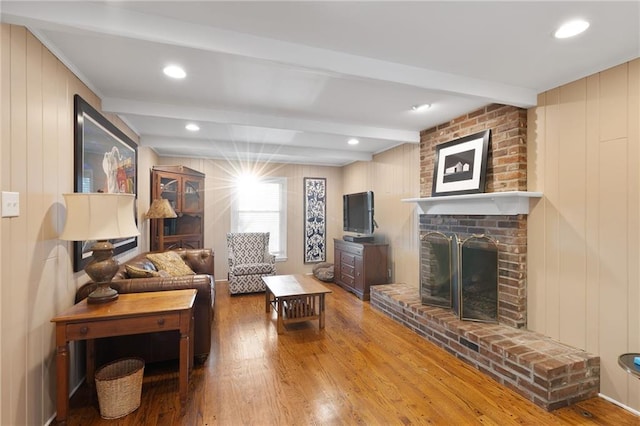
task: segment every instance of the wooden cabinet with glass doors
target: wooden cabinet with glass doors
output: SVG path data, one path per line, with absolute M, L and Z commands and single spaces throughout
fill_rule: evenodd
M 151 174 L 151 201 L 157 198 L 167 199 L 177 214 L 177 218 L 151 219 L 151 251 L 161 251 L 178 248 L 203 248 L 204 212 L 204 188 L 205 174 L 183 166 L 153 166 Z

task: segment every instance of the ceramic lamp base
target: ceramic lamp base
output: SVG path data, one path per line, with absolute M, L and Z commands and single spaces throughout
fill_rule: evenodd
M 97 288 L 88 296 L 87 303 L 103 303 L 112 301 L 118 298 L 118 292 L 111 288 L 110 284 L 117 271 L 119 266 L 117 261 L 113 257 L 113 245 L 107 241 L 98 241 L 92 246 L 93 258 L 85 267 L 85 271 L 90 278 L 97 284 Z
M 112 301 L 118 299 L 118 292 L 110 287 L 108 282 L 107 283 L 99 284 L 97 288 L 93 292 L 88 295 L 87 299 L 87 303 L 104 303 Z

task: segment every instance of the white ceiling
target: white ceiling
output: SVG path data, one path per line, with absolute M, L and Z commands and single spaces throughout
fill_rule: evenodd
M 103 99 L 103 110 L 119 114 L 141 137 L 141 145 L 151 147 L 160 155 L 271 161 L 338 166 L 371 158 L 373 154 L 403 143 L 419 143 L 419 132 L 493 102 L 526 107 L 534 106 L 538 93 L 640 56 L 640 1 L 498 2 L 471 1 L 375 2 L 222 2 L 152 1 L 44 2 L 0 1 L 1 21 L 26 26 Z M 557 40 L 551 35 L 560 24 L 575 17 L 589 20 L 590 30 L 572 39 Z M 185 80 L 168 80 L 161 71 L 170 62 L 182 65 L 188 74 Z M 430 103 L 433 107 L 423 114 L 410 111 L 411 105 Z M 183 125 L 195 121 L 202 129 L 197 133 L 188 132 Z M 353 136 L 361 141 L 356 147 L 345 142 Z

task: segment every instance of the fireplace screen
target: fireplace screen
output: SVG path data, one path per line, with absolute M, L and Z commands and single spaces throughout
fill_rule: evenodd
M 420 280 L 421 284 L 421 299 L 423 304 L 433 305 L 448 308 L 452 308 L 453 276 L 453 264 L 451 256 L 452 250 L 452 238 L 440 232 L 430 232 L 422 235 L 420 248 L 421 266 Z
M 498 292 L 498 247 L 496 241 L 484 235 L 473 235 L 461 241 L 455 235 L 449 236 L 436 231 L 421 234 L 420 255 L 420 291 L 422 304 L 451 308 L 461 319 L 488 322 L 497 322 Z
M 460 318 L 486 322 L 497 322 L 498 290 L 498 259 L 497 242 L 483 235 L 479 236 L 474 235 L 460 242 L 460 258 L 459 262 L 460 278 Z

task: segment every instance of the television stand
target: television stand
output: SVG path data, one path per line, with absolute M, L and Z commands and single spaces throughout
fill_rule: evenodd
M 374 237 L 370 235 L 368 236 L 361 236 L 343 235 L 343 240 L 345 241 L 359 243 L 373 243 L 374 241 Z
M 336 238 L 334 241 L 334 282 L 344 289 L 353 293 L 362 300 L 369 300 L 370 296 L 370 286 L 388 283 L 390 273 L 388 267 L 388 244 L 378 243 L 360 243 L 344 241 Z

